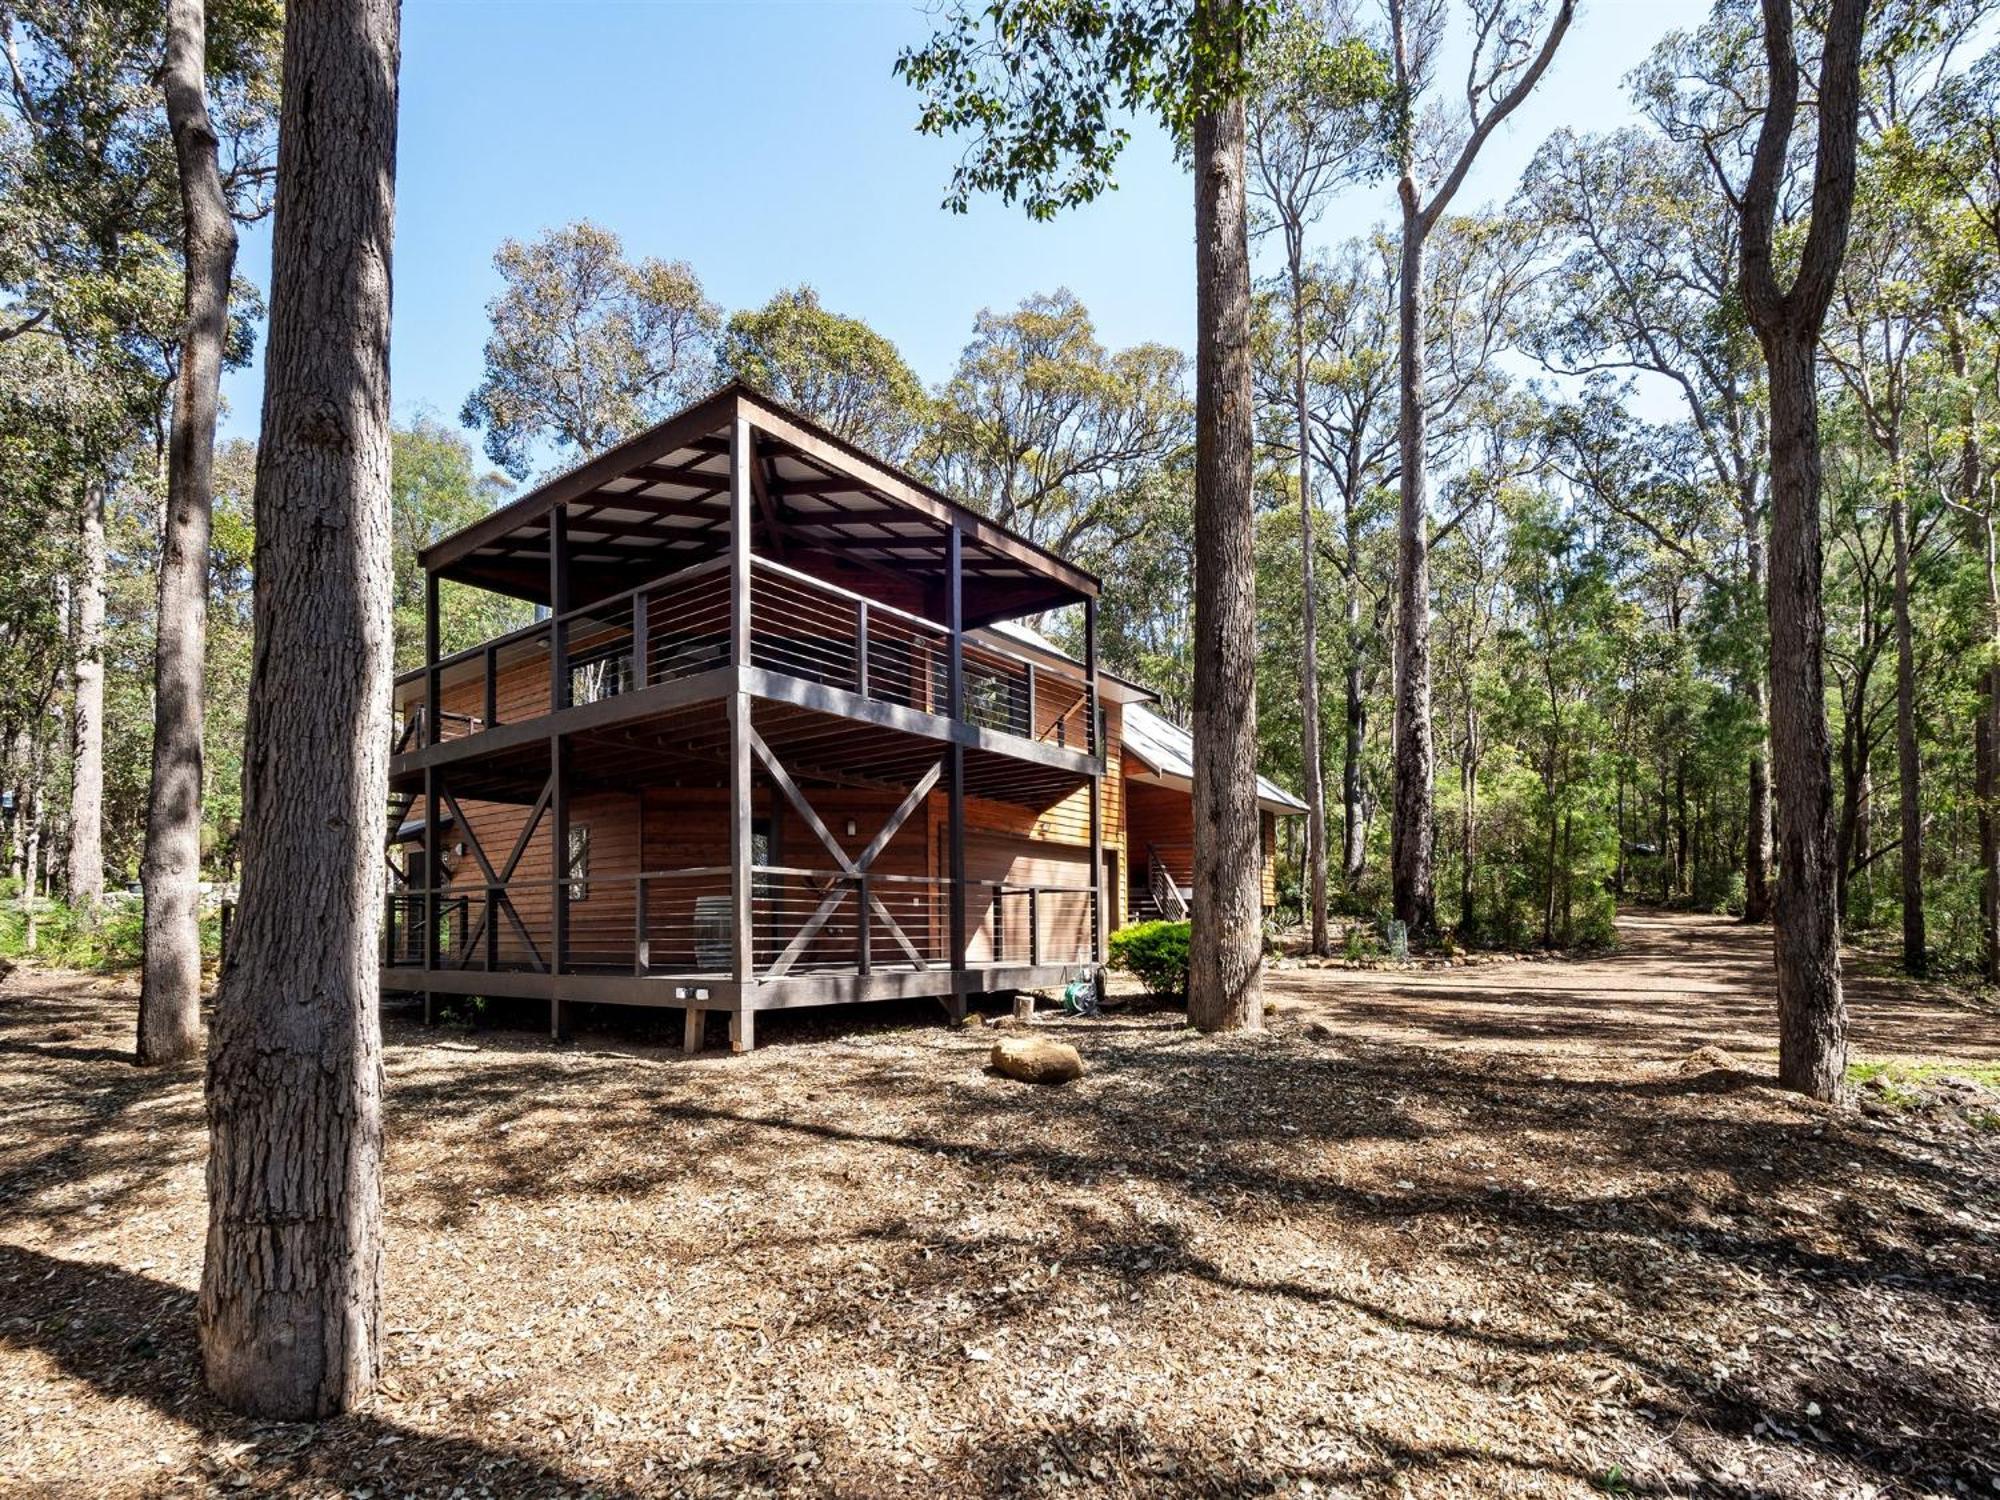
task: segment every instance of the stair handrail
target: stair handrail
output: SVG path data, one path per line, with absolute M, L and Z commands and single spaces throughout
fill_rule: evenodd
M 1180 888 L 1160 857 L 1156 844 L 1148 844 L 1148 889 L 1164 920 L 1180 921 L 1189 919 L 1188 908 Z

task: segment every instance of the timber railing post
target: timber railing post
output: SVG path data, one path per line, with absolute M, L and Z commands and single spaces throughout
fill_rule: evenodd
M 870 693 L 869 653 L 870 649 L 870 614 L 867 599 L 859 599 L 857 603 L 856 652 L 856 692 L 863 697 L 868 697 Z
M 857 972 L 864 976 L 871 972 L 871 890 L 869 878 L 865 872 L 856 877 L 858 912 L 857 945 Z
M 498 704 L 497 679 L 498 669 L 497 648 L 489 643 L 484 650 L 484 728 L 491 730 L 497 724 Z
M 633 690 L 642 689 L 648 685 L 649 658 L 648 641 L 650 630 L 648 590 L 642 588 L 633 594 L 631 605 L 631 676 Z
M 439 882 L 442 877 L 438 832 L 439 792 L 436 769 L 427 767 L 424 772 L 425 823 L 424 828 L 425 886 L 423 894 L 424 929 L 423 968 L 430 972 L 438 967 L 438 930 Z
M 635 887 L 634 922 L 634 974 L 645 975 L 650 969 L 649 945 L 647 937 L 648 880 L 643 874 L 637 878 Z
M 1032 661 L 1025 664 L 1026 729 L 1022 733 L 1031 740 L 1037 738 L 1036 722 L 1037 718 L 1037 668 Z

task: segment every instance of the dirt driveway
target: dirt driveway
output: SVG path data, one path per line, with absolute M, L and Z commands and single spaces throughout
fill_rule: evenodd
M 1443 970 L 1280 968 L 1266 982 L 1271 997 L 1347 1034 L 1381 1042 L 1593 1052 L 1639 1060 L 1677 1059 L 1708 1043 L 1748 1057 L 1775 1054 L 1775 997 L 1770 932 L 1723 917 L 1673 912 L 1628 912 L 1619 919 L 1620 951 L 1585 960 L 1527 960 Z M 1846 976 L 1853 1045 L 1857 1058 L 1937 1058 L 2000 1061 L 2000 1014 L 1939 989 L 1916 986 L 1851 953 Z
M 386 1027 L 384 1378 L 367 1409 L 315 1425 L 246 1422 L 207 1399 L 192 1327 L 205 1217 L 201 1071 L 133 1068 L 131 985 L 21 970 L 0 984 L 0 1494 L 13 1497 L 476 1497 L 1095 1500 L 1653 1495 L 1743 1499 L 2000 1495 L 2000 1132 L 1954 1118 L 1825 1110 L 1764 1086 L 1759 1073 L 1655 1059 L 1756 1024 L 1755 935 L 1682 922 L 1636 927 L 1630 952 L 1602 962 L 1457 971 L 1466 992 L 1392 975 L 1274 975 L 1284 1009 L 1264 1034 L 1202 1038 L 1169 1013 L 1047 1023 L 1083 1050 L 1090 1073 L 1058 1090 L 1011 1084 L 983 1070 L 992 1036 L 883 1012 L 772 1028 L 756 1055 L 688 1058 L 600 1022 L 558 1047 L 533 1030 Z M 1896 1015 L 1864 1010 L 1863 1035 L 1893 1039 Z M 1939 1045 L 1973 1016 L 1925 1020 Z

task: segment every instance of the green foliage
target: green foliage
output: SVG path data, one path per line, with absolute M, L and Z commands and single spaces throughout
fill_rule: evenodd
M 18 881 L 0 881 L 0 958 L 25 959 L 56 968 L 103 973 L 124 972 L 139 968 L 143 954 L 143 910 L 136 897 L 114 896 L 94 915 L 80 912 L 58 901 L 36 901 L 31 911 L 21 902 Z M 205 962 L 219 959 L 220 909 L 207 904 L 200 917 L 200 940 Z M 27 941 L 31 924 L 34 930 L 34 946 Z
M 1109 942 L 1110 966 L 1136 974 L 1152 994 L 1180 998 L 1187 994 L 1191 924 L 1186 921 L 1155 921 L 1131 925 L 1111 935 Z
M 1272 0 L 993 0 L 976 8 L 957 0 L 927 44 L 901 53 L 894 69 L 925 98 L 918 129 L 928 135 L 966 134 L 972 137 L 945 199 L 947 208 L 964 213 L 974 193 L 994 192 L 1041 220 L 1096 198 L 1114 186 L 1113 168 L 1131 136 L 1115 115 L 1149 113 L 1177 138 L 1189 136 L 1199 115 L 1244 92 L 1250 81 L 1249 61 L 1276 10 Z
M 686 263 L 650 258 L 628 263 L 618 235 L 586 220 L 548 231 L 532 242 L 504 241 L 494 258 L 505 288 L 487 307 L 492 329 L 484 349 L 485 376 L 459 414 L 467 426 L 484 428 L 486 454 L 516 479 L 527 479 L 545 448 L 564 461 L 591 455 L 687 403 L 713 381 L 712 345 L 720 325 L 720 312 L 708 299 L 696 274 Z
M 445 536 L 477 521 L 505 498 L 508 485 L 500 475 L 479 472 L 470 444 L 460 435 L 430 417 L 421 417 L 392 433 L 391 520 L 393 540 L 393 586 L 394 660 L 399 672 L 421 664 L 423 651 L 425 575 L 419 553 Z M 526 603 L 446 580 L 440 590 L 440 645 L 445 654 L 464 649 L 530 622 L 533 610 Z
M 740 379 L 800 411 L 845 438 L 897 463 L 905 460 L 927 418 L 927 398 L 921 383 L 892 342 L 861 320 L 827 311 L 810 285 L 778 291 L 762 309 L 736 313 L 729 320 L 717 351 L 718 372 L 722 377 Z
M 1180 351 L 1157 343 L 1110 351 L 1099 341 L 1089 312 L 1071 292 L 1029 297 L 1010 313 L 981 312 L 956 369 L 937 400 L 917 461 L 942 487 L 1037 542 L 1087 565 L 1112 561 L 1145 533 L 1163 472 L 1179 464 L 1193 443 L 1193 408 L 1185 390 L 1189 362 Z

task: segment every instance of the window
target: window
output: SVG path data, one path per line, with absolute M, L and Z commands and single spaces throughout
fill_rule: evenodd
M 569 829 L 567 873 L 570 878 L 568 897 L 569 902 L 579 902 L 587 899 L 589 892 L 588 882 L 591 842 L 591 832 L 588 824 L 572 824 Z

